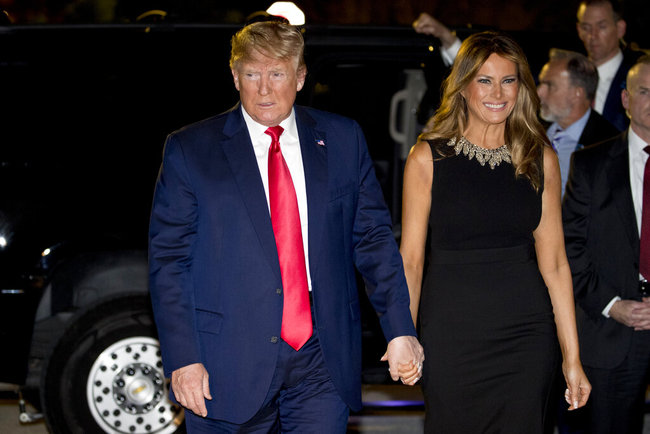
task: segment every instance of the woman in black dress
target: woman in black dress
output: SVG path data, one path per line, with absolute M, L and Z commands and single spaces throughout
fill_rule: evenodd
M 585 405 L 591 388 L 580 364 L 571 276 L 564 248 L 560 202 L 560 175 L 558 161 L 537 118 L 538 100 L 533 80 L 523 52 L 512 39 L 500 33 L 484 32 L 465 39 L 444 87 L 443 101 L 410 154 L 405 167 L 401 250 L 411 297 L 411 310 L 415 322 L 418 317 L 425 358 L 422 382 L 426 406 L 425 433 L 542 433 L 547 402 L 561 350 L 562 366 L 567 386 L 565 397 L 572 410 Z

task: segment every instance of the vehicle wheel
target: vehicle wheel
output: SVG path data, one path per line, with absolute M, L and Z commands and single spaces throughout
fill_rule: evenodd
M 73 321 L 49 358 L 41 382 L 41 399 L 48 427 L 51 433 L 105 433 L 144 434 L 148 433 L 165 434 L 184 432 L 184 412 L 168 400 L 168 388 L 164 378 L 158 343 L 149 300 L 142 295 L 115 299 L 90 310 Z

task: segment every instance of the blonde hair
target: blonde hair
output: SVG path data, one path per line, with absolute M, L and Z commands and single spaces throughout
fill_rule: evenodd
M 462 44 L 449 75 L 443 84 L 443 93 L 441 105 L 426 125 L 419 140 L 428 140 L 436 138 L 460 139 L 467 126 L 468 118 L 468 108 L 465 99 L 461 93 L 475 77 L 482 66 L 491 54 L 496 54 L 516 64 L 519 84 L 518 95 L 512 112 L 507 118 L 505 128 L 505 142 L 510 152 L 516 176 L 525 176 L 538 192 L 543 183 L 543 146 L 549 143 L 546 133 L 537 117 L 539 102 L 535 84 L 523 50 L 512 38 L 501 33 L 489 31 L 474 34 L 467 38 Z M 435 149 L 441 158 L 453 155 L 453 149 L 444 143 Z
M 250 24 L 238 31 L 231 39 L 231 50 L 230 65 L 231 69 L 236 69 L 241 62 L 249 61 L 256 51 L 268 57 L 284 60 L 297 60 L 297 68 L 306 68 L 304 60 L 304 39 L 299 29 L 286 23 L 275 21 L 264 21 Z

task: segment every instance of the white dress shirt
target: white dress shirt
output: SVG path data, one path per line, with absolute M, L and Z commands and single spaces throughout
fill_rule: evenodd
M 640 238 L 643 198 L 643 182 L 645 165 L 650 155 L 643 150 L 648 144 L 634 132 L 633 128 L 628 128 L 628 145 L 629 167 L 630 183 L 633 202 L 638 231 Z M 609 311 L 612 305 L 621 298 L 618 296 L 612 299 L 602 312 L 607 317 L 609 317 Z M 640 280 L 644 278 L 644 276 L 639 275 Z
M 593 108 L 600 114 L 602 114 L 612 82 L 619 68 L 623 61 L 623 52 L 619 49 L 618 53 L 611 59 L 597 67 L 599 79 Z
M 451 66 L 453 63 L 459 51 L 461 46 L 461 42 L 459 38 L 456 38 L 453 44 L 446 48 L 440 47 L 441 56 L 443 63 L 447 66 Z
M 296 194 L 298 205 L 305 258 L 305 263 L 307 270 L 307 277 L 309 289 L 311 292 L 311 281 L 308 248 L 308 213 L 306 191 L 306 187 L 302 157 L 294 110 L 292 109 L 290 116 L 279 124 L 284 130 L 279 139 L 282 154 L 289 169 Z M 272 138 L 264 132 L 269 128 L 254 121 L 242 106 L 242 111 L 253 146 L 267 201 L 267 206 L 270 212 L 269 190 L 268 183 L 268 156 Z
M 634 132 L 633 128 L 629 128 L 628 133 L 628 143 L 630 182 L 639 236 L 640 237 L 643 199 L 643 182 L 645 166 L 649 156 L 643 149 L 649 145 Z

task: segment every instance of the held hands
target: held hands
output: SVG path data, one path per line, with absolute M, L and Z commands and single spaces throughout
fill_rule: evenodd
M 391 378 L 395 381 L 401 379 L 402 383 L 408 385 L 412 386 L 420 379 L 422 371 L 422 364 L 424 360 L 424 354 L 421 346 L 417 339 L 413 336 L 402 336 L 392 339 L 388 344 L 387 350 L 380 361 L 388 361 Z
M 178 369 L 172 372 L 171 386 L 174 394 L 177 400 L 182 406 L 203 417 L 207 417 L 207 411 L 205 403 L 205 399 L 212 399 L 209 389 L 208 376 L 207 371 L 201 363 L 195 363 Z
M 569 411 L 575 410 L 585 405 L 589 397 L 591 390 L 591 386 L 584 372 L 580 363 L 569 366 L 563 363 L 563 370 L 568 389 L 565 390 L 565 399 L 569 406 Z
M 627 300 L 622 300 L 616 301 L 610 310 L 609 314 L 612 318 L 621 323 L 638 331 L 643 330 L 650 330 L 650 298 L 644 298 L 643 301 Z

